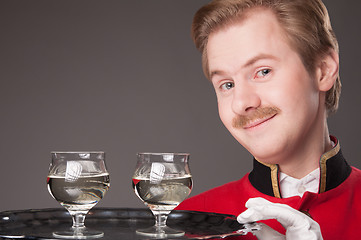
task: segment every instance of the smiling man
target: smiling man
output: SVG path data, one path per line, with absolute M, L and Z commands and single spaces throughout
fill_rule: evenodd
M 241 179 L 210 190 L 184 201 L 177 209 L 213 212 L 237 215 L 240 222 L 261 221 L 266 224 L 256 235 L 260 239 L 358 239 L 361 234 L 361 171 L 348 165 L 342 155 L 339 141 L 328 133 L 327 117 L 337 110 L 340 92 L 338 44 L 332 29 L 327 11 L 321 0 L 214 0 L 200 9 L 195 15 L 192 27 L 193 40 L 202 54 L 204 73 L 213 85 L 217 96 L 219 113 L 222 122 L 237 141 L 254 156 L 254 169 Z

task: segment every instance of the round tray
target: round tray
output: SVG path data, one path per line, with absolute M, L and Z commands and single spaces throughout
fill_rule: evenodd
M 51 209 L 23 210 L 19 211 L 6 211 L 0 213 L 0 239 L 58 239 L 53 237 L 52 232 L 62 230 L 71 227 L 71 218 L 69 214 L 66 210 L 59 208 L 53 208 Z M 136 229 L 148 227 L 154 225 L 154 218 L 150 210 L 146 209 L 118 208 L 94 208 L 87 214 L 85 223 L 88 228 L 99 230 L 104 232 L 104 237 L 99 239 L 144 239 L 144 237 L 140 236 L 135 233 Z M 241 229 L 245 227 L 237 222 L 235 216 L 213 213 L 186 211 L 173 211 L 168 218 L 167 225 L 173 228 L 179 229 L 186 232 L 185 236 L 176 239 L 198 239 L 200 236 L 203 239 L 210 238 L 214 238 L 214 235 L 227 234 Z

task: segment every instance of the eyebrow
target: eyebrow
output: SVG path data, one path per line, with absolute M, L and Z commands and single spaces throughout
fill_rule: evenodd
M 279 61 L 279 57 L 278 59 L 276 56 L 268 54 L 260 54 L 250 59 L 244 64 L 240 67 L 242 68 L 246 68 L 256 63 L 257 61 L 265 59 L 269 59 L 277 61 Z M 210 78 L 211 80 L 214 75 L 224 75 L 225 73 L 224 71 L 220 70 L 215 70 L 210 73 Z

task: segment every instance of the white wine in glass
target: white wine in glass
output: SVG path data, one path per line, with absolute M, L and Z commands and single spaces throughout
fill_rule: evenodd
M 155 217 L 155 225 L 146 229 L 140 229 L 136 231 L 138 234 L 153 237 L 160 238 L 175 237 L 184 235 L 184 232 L 173 229 L 166 226 L 166 221 L 169 213 L 185 199 L 188 197 L 192 189 L 192 178 L 189 167 L 189 154 L 185 153 L 138 153 L 136 169 L 133 176 L 132 183 L 135 193 L 150 209 Z
M 96 238 L 104 236 L 104 233 L 100 231 L 87 229 L 84 223 L 86 214 L 93 207 L 103 198 L 110 186 L 110 181 L 109 174 L 106 169 L 104 152 L 51 152 L 52 158 L 47 179 L 47 184 L 49 192 L 52 196 L 55 199 L 69 212 L 72 217 L 73 223 L 72 227 L 68 230 L 53 233 L 54 237 L 73 239 L 79 239 Z

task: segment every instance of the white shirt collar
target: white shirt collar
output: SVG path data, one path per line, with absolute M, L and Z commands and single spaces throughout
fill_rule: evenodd
M 279 177 L 280 185 L 281 196 L 284 198 L 295 196 L 300 196 L 301 198 L 306 191 L 310 192 L 317 193 L 319 189 L 320 170 L 318 167 L 317 169 L 313 171 L 301 179 L 297 179 L 287 175 L 287 174 L 281 172 Z

